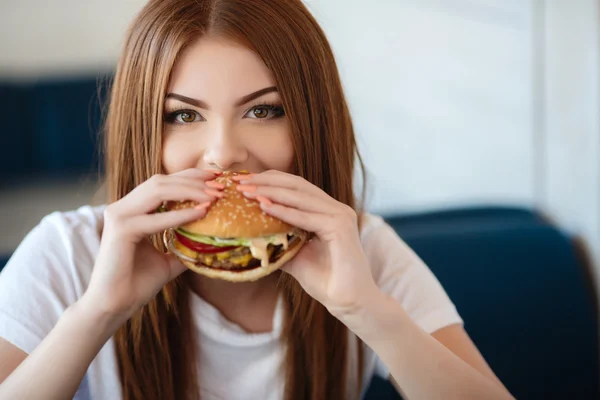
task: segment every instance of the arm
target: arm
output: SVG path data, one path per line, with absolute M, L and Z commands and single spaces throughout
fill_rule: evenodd
M 24 359 L 14 371 L 2 371 L 1 379 L 9 375 L 0 385 L 0 399 L 58 399 L 73 398 L 88 367 L 97 354 L 123 321 L 118 320 L 102 314 L 89 312 L 95 308 L 85 305 L 86 301 L 83 297 L 79 302 L 67 309 L 51 332 L 29 356 L 21 355 Z
M 264 212 L 316 235 L 293 259 L 282 268 L 299 282 L 307 293 L 318 301 L 377 353 L 409 399 L 511 399 L 510 393 L 476 362 L 476 353 L 466 347 L 456 346 L 451 350 L 419 326 L 409 315 L 410 310 L 413 315 L 434 309 L 440 304 L 451 304 L 436 279 L 389 227 L 373 238 L 368 250 L 371 256 L 367 256 L 358 227 L 358 216 L 354 210 L 332 198 L 323 191 L 302 178 L 275 171 L 269 171 L 241 179 L 243 185 L 236 187 L 248 197 L 258 199 Z M 375 261 L 377 281 L 393 283 L 395 295 L 405 300 L 401 303 L 383 292 L 375 281 L 371 261 Z M 438 336 L 449 343 L 447 332 L 438 332 Z
M 504 386 L 489 366 L 467 333 L 461 325 L 456 324 L 438 330 L 430 335 L 450 350 L 469 365 L 494 381 L 499 385 L 504 388 Z
M 351 312 L 340 315 L 340 319 L 379 355 L 384 364 L 389 368 L 391 376 L 407 399 L 509 399 L 513 398 L 487 366 L 472 344 L 468 346 L 469 340 L 465 341 L 466 334 L 461 335 L 462 328 L 453 327 L 438 331 L 437 336 L 452 345 L 452 350 L 421 329 L 411 320 L 398 302 L 376 289 L 365 304 Z
M 0 384 L 12 373 L 27 356 L 27 353 L 22 350 L 8 341 L 4 339 L 0 338 L 0 353 L 3 357 L 2 359 L 2 363 L 0 363 Z
M 92 361 L 108 340 L 133 313 L 153 298 L 165 284 L 187 269 L 173 256 L 157 251 L 146 238 L 151 234 L 201 218 L 214 197 L 205 192 L 204 180 L 214 177 L 213 173 L 191 169 L 169 176 L 158 175 L 143 183 L 122 199 L 108 206 L 104 212 L 102 239 L 89 282 L 84 295 L 74 299 L 73 293 L 65 293 L 63 286 L 67 286 L 72 276 L 65 272 L 75 266 L 57 250 L 70 245 L 68 240 L 42 228 L 23 242 L 27 244 L 19 248 L 0 277 L 0 336 L 6 339 L 0 343 L 0 360 L 9 359 L 9 365 L 0 366 L 0 399 L 55 399 L 72 398 Z M 164 202 L 172 199 L 177 200 L 191 199 L 201 204 L 193 208 L 161 213 L 153 212 Z M 49 238 L 61 238 L 44 249 L 38 245 Z M 42 275 L 46 280 L 30 279 Z M 23 285 L 32 290 L 28 292 L 22 289 Z M 39 309 L 47 305 L 49 310 Z

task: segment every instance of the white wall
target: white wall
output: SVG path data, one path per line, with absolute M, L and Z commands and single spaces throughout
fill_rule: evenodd
M 418 210 L 457 204 L 497 203 L 534 204 L 534 143 L 532 139 L 532 7 L 529 1 L 505 1 L 413 0 L 365 2 L 361 0 L 313 0 L 308 3 L 326 31 L 338 57 L 364 155 L 376 188 L 371 204 L 374 209 L 382 212 Z
M 91 71 L 105 72 L 112 69 L 119 55 L 124 32 L 133 17 L 146 2 L 145 0 L 56 0 L 52 1 L 36 0 L 0 0 L 0 76 L 8 76 L 20 79 L 31 79 L 39 76 L 85 74 Z
M 600 58 L 600 6 L 597 0 L 580 0 L 569 2 L 556 0 L 546 2 L 543 9 L 544 23 L 540 28 L 544 45 L 541 53 L 540 72 L 543 83 L 539 114 L 540 120 L 539 128 L 543 134 L 540 138 L 544 173 L 540 182 L 541 193 L 538 197 L 539 204 L 565 228 L 583 237 L 593 254 L 597 268 L 597 276 L 600 277 Z
M 421 210 L 460 204 L 518 204 L 541 207 L 570 231 L 582 235 L 600 262 L 600 162 L 598 1 L 590 0 L 306 0 L 329 36 L 337 56 L 372 183 L 371 209 L 380 212 Z M 0 76 L 30 79 L 40 76 L 86 73 L 110 69 L 118 57 L 124 29 L 145 0 L 0 0 Z

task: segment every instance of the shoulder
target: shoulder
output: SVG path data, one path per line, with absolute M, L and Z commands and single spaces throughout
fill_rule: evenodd
M 421 264 L 422 262 L 414 252 L 387 222 L 381 216 L 369 213 L 365 213 L 361 218 L 361 229 L 360 236 L 363 249 L 370 263 L 374 277 L 379 283 L 383 280 L 389 280 L 391 274 L 398 276 L 404 274 L 416 264 Z
M 41 236 L 46 239 L 40 244 L 39 248 L 46 252 L 51 252 L 54 250 L 62 250 L 72 259 L 68 260 L 76 264 L 82 256 L 95 256 L 99 246 L 101 234 L 103 226 L 103 213 L 105 206 L 91 206 L 87 205 L 74 210 L 63 212 L 55 212 L 44 217 L 36 228 L 38 231 L 36 236 Z M 23 244 L 27 243 L 26 239 Z
M 452 302 L 449 298 L 441 284 L 431 270 L 422 260 L 382 217 L 370 214 L 366 214 L 362 219 L 361 242 L 371 268 L 373 278 L 382 291 L 390 295 L 400 302 L 413 320 L 427 332 L 432 332 L 449 324 L 462 322 Z
M 99 247 L 103 216 L 104 206 L 84 206 L 75 210 L 63 212 L 54 212 L 42 218 L 38 225 L 31 230 L 16 249 L 2 272 L 2 281 L 6 282 L 11 279 L 17 279 L 22 282 L 33 278 L 26 278 L 35 276 L 38 281 L 44 280 L 50 283 L 60 280 L 73 279 L 78 292 L 86 285 Z
M 94 206 L 86 205 L 75 210 L 65 211 L 56 211 L 44 217 L 35 229 L 48 230 L 53 230 L 67 234 L 72 233 L 85 233 L 100 232 L 102 228 L 104 205 L 100 206 Z
M 86 206 L 69 212 L 55 212 L 44 217 L 37 226 L 30 231 L 17 248 L 0 274 L 0 336 L 29 354 L 50 331 L 67 307 L 79 299 L 87 288 L 99 246 L 103 208 Z

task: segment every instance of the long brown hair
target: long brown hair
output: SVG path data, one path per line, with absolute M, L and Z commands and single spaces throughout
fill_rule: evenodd
M 171 72 L 182 49 L 202 35 L 220 35 L 243 44 L 257 52 L 274 75 L 291 128 L 295 153 L 294 172 L 323 189 L 334 198 L 357 209 L 352 179 L 356 158 L 365 173 L 357 148 L 351 120 L 332 51 L 322 30 L 300 0 L 151 0 L 141 11 L 131 26 L 114 79 L 105 127 L 105 146 L 108 202 L 117 201 L 154 174 L 162 173 L 163 106 Z M 187 287 L 183 279 L 179 278 L 165 286 L 151 302 L 136 313 L 114 336 L 124 399 L 196 399 L 200 397 L 196 369 L 196 349 Z M 286 306 L 286 318 L 281 340 L 286 347 L 285 372 L 285 396 L 287 400 L 310 399 L 342 399 L 347 398 L 349 331 L 320 304 L 305 293 L 295 280 L 281 273 L 281 286 Z M 358 392 L 362 384 L 360 353 L 355 372 Z M 158 237 L 153 237 L 155 247 L 164 251 Z

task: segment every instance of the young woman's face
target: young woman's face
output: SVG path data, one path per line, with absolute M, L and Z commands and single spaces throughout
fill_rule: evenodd
M 165 105 L 165 118 L 163 152 L 163 166 L 167 174 L 190 168 L 216 168 L 226 170 L 248 170 L 252 172 L 259 172 L 269 169 L 289 171 L 293 158 L 293 151 L 289 124 L 282 107 L 272 74 L 257 54 L 244 47 L 222 39 L 203 37 L 185 50 L 176 64 L 172 74 Z

